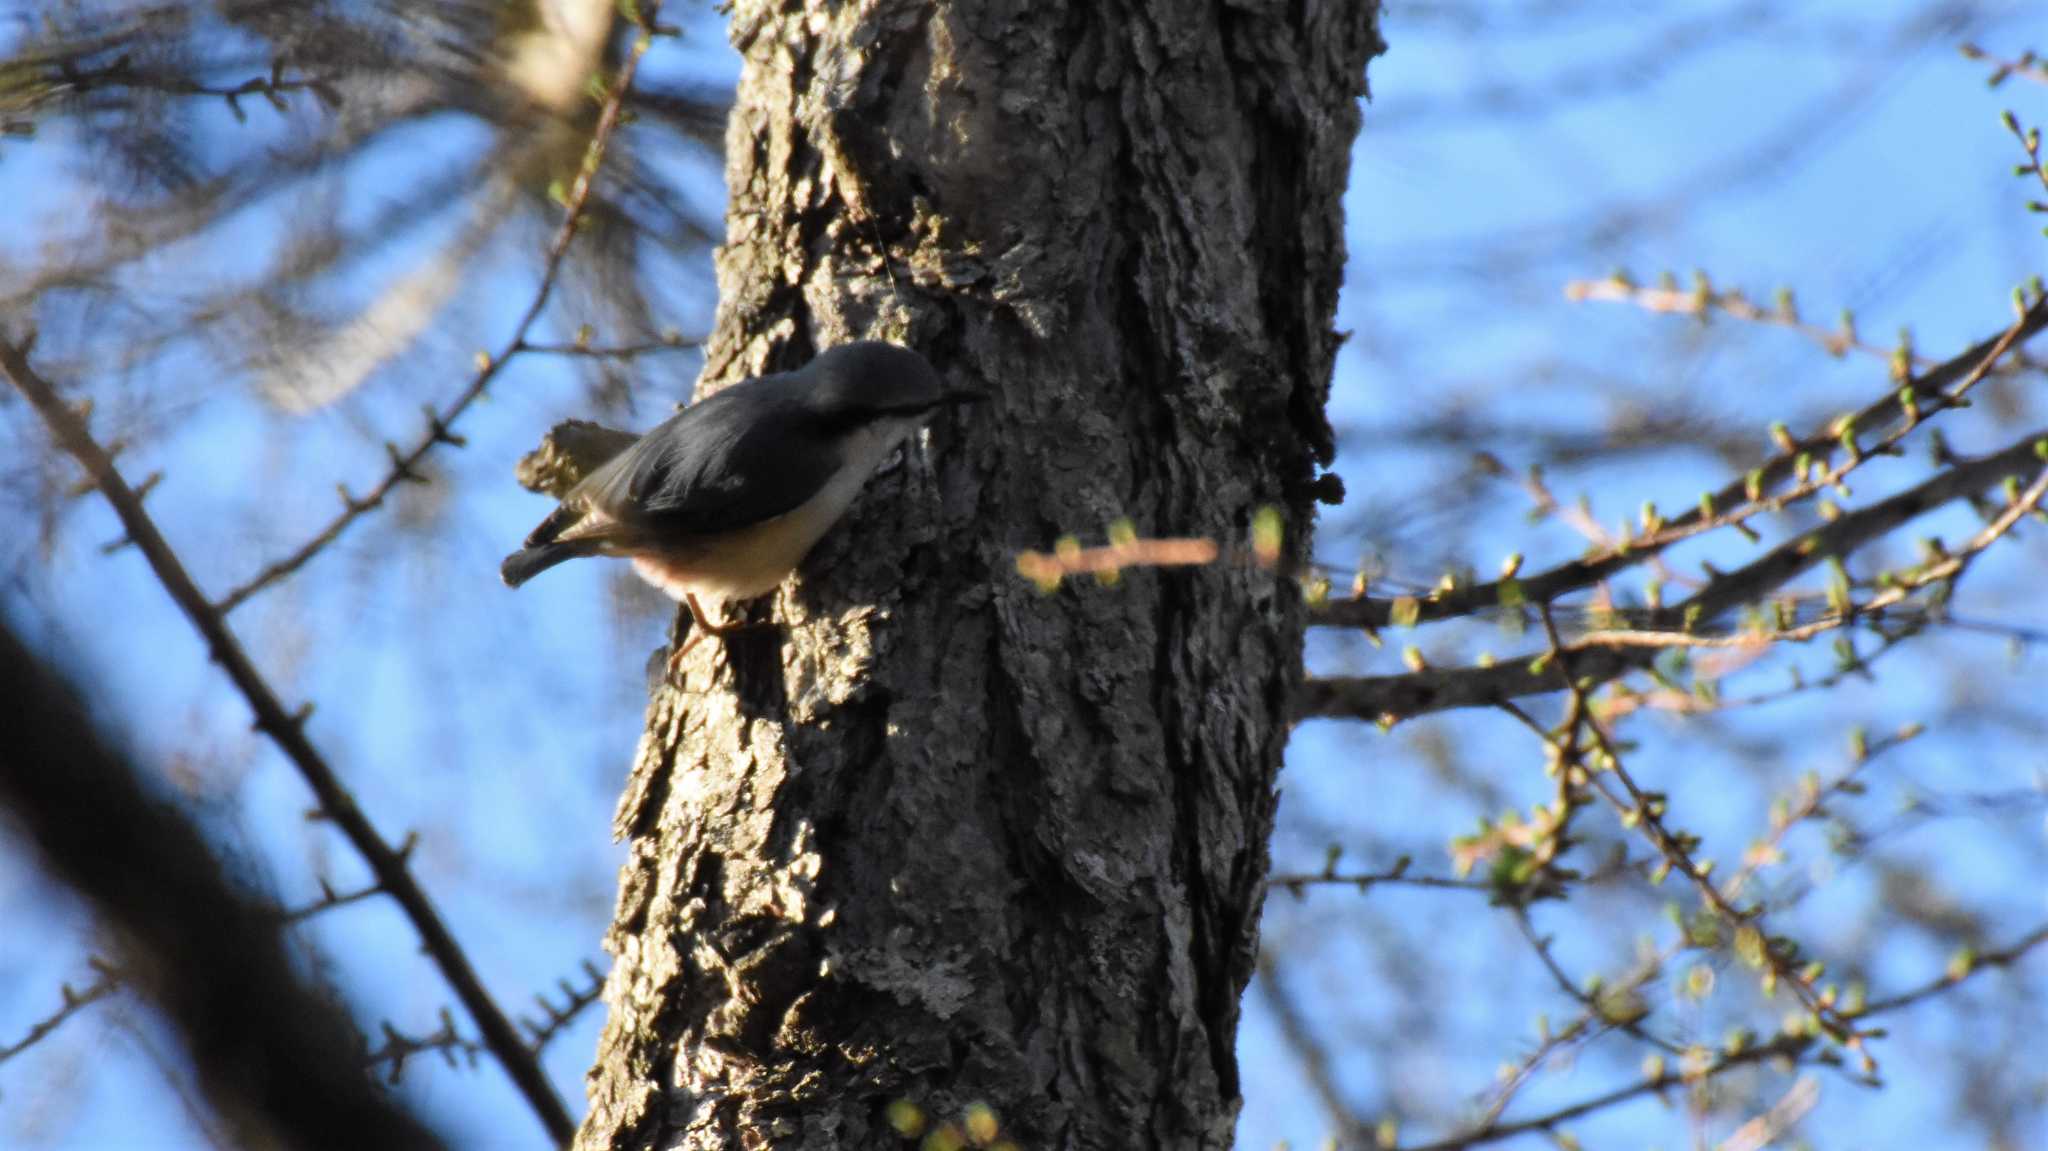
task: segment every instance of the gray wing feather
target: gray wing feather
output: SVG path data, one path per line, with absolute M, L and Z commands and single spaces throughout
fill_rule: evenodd
M 797 393 L 773 377 L 737 385 L 689 407 L 654 429 L 580 483 L 565 501 L 591 520 L 589 535 L 666 537 L 717 534 L 742 528 L 792 511 L 818 492 L 842 463 L 830 437 L 819 434 L 816 415 L 799 402 Z M 737 402 L 746 389 L 756 389 L 743 403 Z

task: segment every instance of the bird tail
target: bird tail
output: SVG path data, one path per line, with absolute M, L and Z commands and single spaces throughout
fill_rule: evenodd
M 501 566 L 501 578 L 508 587 L 517 588 L 538 574 L 568 560 L 598 553 L 595 544 L 588 541 L 552 542 L 524 548 L 506 557 Z

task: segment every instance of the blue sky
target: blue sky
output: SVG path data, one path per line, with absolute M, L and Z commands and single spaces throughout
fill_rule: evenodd
M 1882 364 L 1830 361 L 1792 334 L 1565 301 L 1567 279 L 1700 266 L 1762 299 L 1783 283 L 1823 322 L 1848 305 L 1879 342 L 1909 324 L 1920 347 L 1942 355 L 2002 324 L 2010 286 L 2042 266 L 2043 239 L 2009 170 L 2020 154 L 1996 117 L 2008 105 L 2048 121 L 2048 86 L 1987 89 L 1953 45 L 1967 37 L 2010 55 L 2048 39 L 2024 3 L 1974 5 L 1968 29 L 1914 25 L 1911 3 L 1675 3 L 1627 20 L 1611 4 L 1501 6 L 1391 5 L 1346 203 L 1351 260 L 1336 325 L 1350 331 L 1331 402 L 1350 501 L 1325 520 L 1318 555 L 1427 584 L 1449 564 L 1489 571 L 1511 550 L 1537 563 L 1576 555 L 1583 542 L 1555 523 L 1529 524 L 1521 497 L 1416 431 L 1447 414 L 1485 420 L 1481 445 L 1513 467 L 1532 462 L 1540 435 L 1592 432 L 1677 408 L 1751 431 L 1759 454 L 1770 419 L 1812 424 L 1884 390 Z M 558 360 L 516 363 L 462 426 L 470 446 L 438 455 L 435 482 L 361 524 L 306 574 L 236 614 L 237 629 L 288 697 L 318 702 L 310 729 L 389 837 L 420 831 L 416 869 L 503 1004 L 514 1012 L 600 954 L 620 851 L 609 839 L 611 809 L 640 730 L 644 658 L 661 641 L 669 609 L 613 565 L 570 565 L 514 595 L 497 586 L 495 565 L 545 508 L 509 482 L 513 463 L 551 422 L 589 411 L 586 387 Z M 2048 918 L 2043 779 L 2039 653 L 2010 657 L 2001 638 L 1944 631 L 1867 682 L 1720 721 L 1641 720 L 1639 765 L 1718 854 L 1735 855 L 1799 771 L 1839 771 L 1851 725 L 1935 722 L 1866 796 L 1873 821 L 1908 792 L 2020 795 L 1993 810 L 1925 823 L 1885 843 L 1880 855 L 2015 934 Z M 1305 1002 L 1343 1104 L 1371 1122 L 1392 1113 L 1413 1138 L 1473 1099 L 1533 1040 L 1536 1015 L 1570 1013 L 1509 918 L 1468 893 L 1383 888 L 1274 898 L 1264 926 L 1288 993 Z M 341 842 L 303 820 L 304 788 L 264 744 L 133 551 L 101 556 L 113 517 L 90 499 L 67 506 L 49 547 L 0 533 L 7 617 L 71 667 L 141 758 L 188 786 L 196 808 L 287 903 L 364 878 Z M 205 587 L 229 587 L 331 510 L 337 480 L 365 488 L 382 469 L 384 439 L 416 435 L 418 403 L 454 393 L 476 348 L 499 344 L 531 286 L 532 263 L 508 249 L 479 264 L 469 296 L 412 353 L 415 367 L 313 416 L 284 417 L 207 378 L 134 381 L 102 413 L 155 425 L 125 466 L 167 473 L 151 505 Z M 1316 721 L 1298 731 L 1285 771 L 1276 871 L 1316 871 L 1333 842 L 1367 870 L 1411 852 L 1419 872 L 1447 871 L 1446 843 L 1481 817 L 1548 797 L 1535 744 L 1501 716 L 1456 714 L 1394 730 Z M 102 1004 L 32 1056 L 0 1067 L 0 1145 L 191 1145 L 195 1134 L 147 1051 L 169 1046 L 146 1012 Z M 1940 1146 L 1955 1129 L 1961 1090 L 1950 1044 L 2048 1018 L 2038 994 L 2040 958 L 1957 994 L 1972 1007 L 1901 1015 L 1886 1050 L 1897 1084 L 1873 1095 L 1826 1076 L 1809 1128 L 1819 1146 Z M 0 841 L 0 1040 L 47 1011 L 95 945 L 89 918 Z M 307 938 L 365 1019 L 425 1033 L 451 999 L 393 907 L 376 900 L 319 916 Z M 1908 928 L 1868 942 L 1896 891 L 1867 866 L 1829 873 L 1819 836 L 1800 831 L 1789 871 L 1830 881 L 1788 924 L 1818 954 L 1867 955 L 1873 995 L 1939 972 L 1954 942 Z M 1239 1042 L 1246 1094 L 1240 1145 L 1316 1147 L 1334 1128 L 1264 994 L 1253 989 Z M 1550 471 L 1553 488 L 1612 525 L 1649 498 L 1680 509 L 1731 466 L 1707 442 Z M 405 1075 L 404 1093 L 466 1145 L 542 1145 L 500 1073 L 419 1061 Z M 1638 940 L 1670 941 L 1655 895 L 1628 893 L 1536 909 L 1574 973 L 1625 970 Z M 11 257 L 61 227 L 69 195 L 61 136 L 0 149 L 0 200 L 24 206 L 0 237 Z M 1959 612 L 2047 629 L 2038 531 L 1993 554 L 1966 587 Z M 1374 652 L 1351 636 L 1312 636 L 1311 670 L 1395 671 L 1403 641 L 1441 661 L 1518 642 L 1480 627 L 1424 632 Z M 1634 1074 L 1638 1054 L 1603 1041 L 1524 1091 L 1509 1117 L 1596 1094 Z M 365 165 L 341 193 L 357 209 L 464 143 L 447 124 Z M 1576 1128 L 1589 1146 L 1685 1145 L 1689 1128 L 1646 1102 Z M 634 364 L 635 425 L 687 397 L 697 361 L 677 354 Z M 1729 1023 L 1776 1016 L 1731 988 L 1703 1006 L 1660 1000 L 1658 1021 L 1716 1040 Z M 1998 444 L 2040 417 L 2039 395 L 2014 395 L 1952 427 L 1960 451 Z M 208 272 L 260 261 L 287 222 L 256 214 L 208 249 Z M 592 1012 L 550 1047 L 547 1067 L 576 1102 L 601 1018 Z M 652 66 L 729 77 L 737 66 L 711 23 Z M 702 332 L 712 299 L 705 279 L 675 283 L 668 325 Z M 0 451 L 31 458 L 20 405 L 0 406 Z M 1541 110 L 1504 117 L 1473 105 L 1496 87 Z M 1889 463 L 1858 484 L 1859 503 L 1912 476 Z M 1740 541 L 1708 540 L 1682 560 L 1746 554 Z M 1974 522 L 1960 513 L 1915 528 L 1957 536 Z M 193 266 L 169 260 L 139 275 L 158 286 Z

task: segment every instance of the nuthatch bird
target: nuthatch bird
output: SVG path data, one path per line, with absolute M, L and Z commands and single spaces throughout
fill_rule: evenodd
M 981 399 L 981 392 L 945 389 L 931 366 L 914 351 L 881 342 L 860 341 L 828 349 L 797 370 L 738 383 L 681 410 L 582 479 L 500 568 L 504 582 L 513 588 L 563 561 L 588 556 L 628 557 L 639 576 L 689 608 L 695 628 L 674 659 L 679 659 L 702 636 L 732 629 L 712 623 L 699 600 L 744 601 L 773 591 L 844 512 L 889 453 L 944 405 Z

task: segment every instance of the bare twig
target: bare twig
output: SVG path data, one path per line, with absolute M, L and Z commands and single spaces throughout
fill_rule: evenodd
M 1935 996 L 1984 971 L 2010 967 L 2035 949 L 2048 943 L 2048 924 L 2042 924 L 2007 947 L 1987 952 L 1968 953 L 1966 961 L 1954 964 L 1940 977 L 1918 987 L 1888 997 L 1867 1002 L 1861 1015 L 1872 1016 L 1908 1007 Z
M 49 62 L 49 74 L 23 83 L 14 94 L 15 102 L 5 111 L 30 112 L 40 105 L 107 89 L 138 89 L 183 96 L 222 98 L 238 119 L 245 117 L 240 102 L 243 97 L 260 96 L 282 110 L 286 94 L 311 90 L 325 105 L 338 106 L 343 102 L 340 91 L 329 76 L 285 77 L 281 64 L 274 64 L 269 72 L 235 84 L 206 84 L 181 75 L 138 68 L 125 53 L 103 66 L 84 68 L 64 59 Z
M 1836 486 L 1867 459 L 1887 451 L 1928 416 L 1962 405 L 1969 391 L 2022 341 L 2048 327 L 2048 297 L 2034 299 L 2011 327 L 1929 370 L 1822 431 L 1797 440 L 1785 433 L 1779 451 L 1743 477 L 1703 496 L 1700 505 L 1664 520 L 1651 531 L 1544 572 L 1452 587 L 1425 597 L 1333 599 L 1312 609 L 1310 623 L 1315 626 L 1383 628 L 1405 626 L 1464 616 L 1506 604 L 1547 602 L 1594 585 L 1644 561 L 1674 544 L 1720 528 L 1743 524 L 1749 519 Z M 1858 445 L 1840 464 L 1824 464 L 1847 440 Z M 1787 480 L 1797 480 L 1786 490 L 1770 494 Z
M 1694 848 L 1689 838 L 1668 829 L 1663 818 L 1663 800 L 1638 785 L 1625 765 L 1619 748 L 1583 703 L 1589 691 L 1579 678 L 1553 621 L 1546 611 L 1543 624 L 1553 652 L 1552 671 L 1588 717 L 1585 727 L 1600 755 L 1596 764 L 1577 762 L 1592 789 L 1612 806 L 1625 825 L 1637 827 L 1673 870 L 1693 884 L 1706 905 L 1739 935 L 1753 932 L 1756 944 L 1744 957 L 1755 966 L 1766 968 L 1788 987 L 1820 1027 L 1838 1041 L 1859 1046 L 1862 1037 L 1851 1018 L 1813 989 L 1813 978 L 1793 966 L 1793 957 L 1772 946 L 1762 928 L 1762 906 L 1739 908 L 1709 877 L 1706 869 L 1694 860 Z M 1609 775 L 1621 784 L 1626 801 L 1605 785 Z M 1539 736 L 1550 742 L 1552 737 L 1538 729 Z
M 381 884 L 372 883 L 351 891 L 339 892 L 323 878 L 320 882 L 321 893 L 320 897 L 303 906 L 282 910 L 280 917 L 284 923 L 297 923 L 329 910 L 370 899 L 385 893 Z M 409 842 L 400 846 L 400 855 L 406 855 Z
M 585 983 L 580 988 L 565 979 L 558 980 L 557 987 L 563 999 L 559 1006 L 543 995 L 536 995 L 535 999 L 545 1016 L 544 1021 L 537 1023 L 522 1017 L 521 1022 L 531 1035 L 531 1048 L 537 1055 L 584 1011 L 601 1000 L 604 984 L 604 973 L 586 959 L 581 968 Z
M 464 1059 L 474 1068 L 478 1057 L 485 1049 L 483 1045 L 459 1034 L 452 1012 L 444 1007 L 439 1014 L 439 1027 L 431 1033 L 415 1036 L 406 1034 L 387 1021 L 379 1026 L 384 1040 L 378 1047 L 367 1052 L 363 1060 L 371 1067 L 388 1063 L 388 1083 L 400 1083 L 407 1062 L 415 1056 L 431 1052 L 439 1053 L 450 1068 L 460 1067 L 459 1059 Z
M 581 168 L 566 197 L 566 214 L 548 249 L 537 289 L 502 348 L 495 355 L 480 353 L 478 365 L 467 385 L 445 406 L 425 409 L 425 429 L 409 448 L 386 444 L 391 463 L 387 473 L 361 498 L 341 488 L 343 509 L 295 550 L 263 566 L 253 577 L 229 591 L 215 606 L 224 615 L 301 569 L 367 513 L 378 508 L 403 484 L 427 482 L 420 468 L 438 444 L 462 445 L 464 441 L 450 429 L 479 400 L 507 364 L 529 349 L 528 337 L 551 296 L 568 251 L 584 215 L 610 140 L 621 121 L 621 111 L 650 39 L 644 30 L 634 41 L 610 87 Z M 651 28 L 655 4 L 643 5 L 643 29 Z
M 1277 962 L 1270 952 L 1262 950 L 1257 961 L 1256 984 L 1273 1010 L 1283 1041 L 1292 1052 L 1327 1115 L 1340 1131 L 1339 1141 L 1343 1146 L 1364 1148 L 1375 1145 L 1372 1126 L 1350 1105 L 1338 1081 L 1329 1051 L 1316 1036 L 1301 1007 L 1289 992 L 1279 972 Z
M 0 1063 L 4 1063 L 29 1049 L 52 1034 L 69 1019 L 94 1003 L 111 996 L 122 987 L 119 970 L 103 960 L 95 958 L 87 960 L 95 974 L 94 980 L 80 990 L 67 983 L 60 988 L 61 1005 L 49 1014 L 31 1024 L 23 1038 L 15 1043 L 0 1045 Z
M 1922 633 L 1933 619 L 1923 616 L 1895 629 L 1878 628 L 1879 621 L 1866 618 L 1856 622 L 1876 633 L 1879 642 L 1873 649 L 1848 652 L 1828 674 L 1810 678 L 1798 674 L 1787 687 L 1758 691 L 1740 697 L 1708 696 L 1661 686 L 1643 693 L 1617 681 L 1600 701 L 1602 718 L 1612 720 L 1639 708 L 1661 709 L 1686 714 L 1724 713 L 1735 710 L 1758 707 L 1803 694 L 1829 690 L 1854 677 L 1869 677 L 1877 660 L 1900 649 L 1909 640 Z
M 1859 731 L 1852 739 L 1853 752 L 1849 766 L 1825 783 L 1810 775 L 1802 778 L 1797 804 L 1786 801 L 1774 802 L 1769 833 L 1745 851 L 1741 866 L 1722 886 L 1723 895 L 1730 900 L 1738 898 L 1751 879 L 1762 869 L 1783 859 L 1781 844 L 1792 829 L 1810 819 L 1827 813 L 1827 802 L 1835 796 L 1854 794 L 1862 788 L 1856 777 L 1878 757 L 1917 738 L 1925 729 L 1917 725 L 1909 725 L 1890 736 L 1871 742 Z
M 425 950 L 477 1024 L 485 1042 L 558 1143 L 567 1141 L 575 1129 L 573 1120 L 510 1020 L 497 1006 L 430 899 L 411 874 L 403 848 L 388 842 L 356 803 L 338 775 L 305 733 L 306 712 L 287 709 L 231 632 L 220 609 L 209 603 L 107 454 L 55 389 L 35 372 L 19 348 L 0 339 L 0 367 L 39 413 L 58 444 L 81 464 L 117 514 L 127 534 L 148 561 L 161 584 L 206 643 L 212 660 L 224 670 L 255 714 L 255 725 L 289 758 L 316 797 L 321 814 L 336 825 L 368 865 L 378 887 L 390 894 L 413 924 Z
M 1789 639 L 1839 626 L 1847 616 L 1877 611 L 1900 601 L 1913 590 L 1959 577 L 1981 552 L 2005 534 L 2048 495 L 2048 433 L 2037 433 L 1999 452 L 1952 467 L 1913 488 L 1788 541 L 1752 563 L 1710 582 L 1707 587 L 1674 609 L 1680 619 L 1688 614 L 1709 620 L 1761 596 L 1822 561 L 1842 557 L 1936 507 L 1973 494 L 2024 469 L 2036 472 L 2033 482 L 1959 550 L 1901 578 L 1864 603 L 1785 634 Z M 1578 648 L 1605 646 L 1582 637 Z
M 1781 1059 L 1793 1061 L 1829 1061 L 1835 1057 L 1831 1051 L 1813 1055 L 1815 1040 L 1807 1035 L 1780 1034 L 1770 1041 L 1721 1054 L 1702 1064 L 1663 1067 L 1634 1084 L 1616 1089 L 1540 1115 L 1510 1123 L 1487 1125 L 1446 1139 L 1408 1147 L 1404 1151 L 1458 1151 L 1499 1142 L 1524 1134 L 1554 1131 L 1563 1124 L 1650 1095 L 1708 1080 L 1736 1068 Z M 1960 973 L 1953 971 L 1930 983 L 1898 995 L 1871 1002 L 1855 1015 L 1862 1020 L 1909 1006 L 1948 991 L 1978 971 L 2012 965 L 2035 948 L 2048 944 L 2048 925 L 2043 925 L 2007 948 L 1977 957 L 1974 965 Z
M 1716 1147 L 1716 1151 L 1762 1151 L 1809 1112 L 1819 1099 L 1819 1080 L 1809 1075 L 1802 1076 L 1784 1096 L 1766 1112 L 1749 1120 Z
M 1524 1120 L 1488 1125 L 1450 1138 L 1408 1147 L 1402 1151 L 1457 1151 L 1495 1143 L 1521 1135 L 1552 1131 L 1564 1124 L 1636 1099 L 1714 1077 L 1733 1069 L 1781 1058 L 1797 1059 L 1811 1048 L 1813 1040 L 1802 1037 L 1780 1036 L 1772 1041 L 1719 1056 L 1699 1068 L 1665 1068 L 1630 1085 Z
M 1560 991 L 1579 1005 L 1590 1018 L 1600 1019 L 1619 1027 L 1633 1037 L 1675 1056 L 1683 1055 L 1684 1048 L 1641 1027 L 1639 1018 L 1629 1018 L 1635 1011 L 1622 1009 L 1611 999 L 1603 1003 L 1602 995 L 1585 989 L 1571 979 L 1552 951 L 1552 937 L 1539 934 L 1527 906 L 1516 906 L 1514 910 L 1518 928 Z M 1640 974 L 1622 985 L 1631 991 L 1654 978 L 1667 956 L 1657 956 L 1655 961 L 1644 965 Z
M 2015 175 L 2022 178 L 2031 175 L 2048 190 L 2048 154 L 2043 153 L 2040 128 L 2024 126 L 2015 113 L 2008 109 L 2002 116 L 2002 122 L 2027 157 L 2027 164 L 2016 166 Z M 2048 204 L 2036 201 L 2028 205 L 2033 212 L 2048 212 Z
M 1563 1027 L 1545 1030 L 1535 1048 L 1517 1062 L 1504 1068 L 1504 1078 L 1493 1092 L 1478 1124 L 1483 1128 L 1496 1123 L 1523 1087 L 1527 1085 L 1544 1065 L 1561 1053 L 1584 1047 L 1612 1030 L 1611 1024 L 1600 1023 L 1595 1015 L 1584 1015 L 1567 1022 Z
M 649 355 L 698 350 L 702 345 L 702 340 L 685 340 L 678 334 L 660 340 L 618 345 L 598 345 L 581 341 L 566 343 L 527 342 L 519 345 L 518 353 L 579 358 L 629 360 Z
M 1862 337 L 1849 313 L 1833 329 L 1804 319 L 1788 289 L 1769 307 L 1756 303 L 1741 289 L 1717 289 L 1701 275 L 1690 287 L 1679 287 L 1674 281 L 1647 288 L 1620 274 L 1601 280 L 1569 281 L 1564 289 L 1568 300 L 1622 302 L 1650 312 L 1704 319 L 1719 315 L 1747 323 L 1778 327 L 1794 332 L 1837 357 L 1853 352 L 1917 372 L 1936 366 L 1936 361 L 1915 352 L 1907 342 L 1885 347 Z M 2018 354 L 2011 357 L 2019 370 L 2038 369 L 2041 365 Z
M 1958 48 L 1965 58 L 1990 64 L 1991 71 L 1987 78 L 1987 85 L 1996 87 L 2009 78 L 2017 77 L 2048 86 L 2048 61 L 2044 61 L 2031 50 L 2025 50 L 2017 59 L 2006 59 L 1992 54 L 1972 43 L 1965 43 Z
M 1318 886 L 1336 886 L 1349 887 L 1362 892 L 1377 886 L 1402 886 L 1487 893 L 1493 890 L 1493 886 L 1485 881 L 1447 876 L 1410 874 L 1404 867 L 1397 867 L 1383 872 L 1341 874 L 1336 872 L 1314 873 L 1278 873 L 1269 877 L 1267 886 L 1285 890 L 1298 897 L 1306 888 Z
M 1914 487 L 1798 536 L 1749 564 L 1715 578 L 1692 597 L 1662 612 L 1665 629 L 1618 635 L 1677 635 L 1687 619 L 1703 626 L 1745 603 L 1753 602 L 1829 557 L 1842 557 L 1936 507 L 1973 494 L 2026 469 L 2048 474 L 2036 452 L 2044 433 L 2035 432 L 1990 455 L 1956 463 Z M 1396 676 L 1360 677 L 1309 677 L 1298 694 L 1297 715 L 1395 720 L 1438 711 L 1489 704 L 1559 689 L 1540 652 L 1489 666 L 1425 671 Z M 1576 674 L 1603 682 L 1650 661 L 1661 641 L 1611 643 L 1583 638 L 1563 647 L 1573 657 Z M 2032 486 L 1964 549 L 1905 580 L 1916 587 L 1954 578 L 1986 546 L 2044 498 L 2039 476 Z M 1887 590 L 1860 609 L 1834 619 L 1866 613 L 1876 604 L 1900 599 Z

